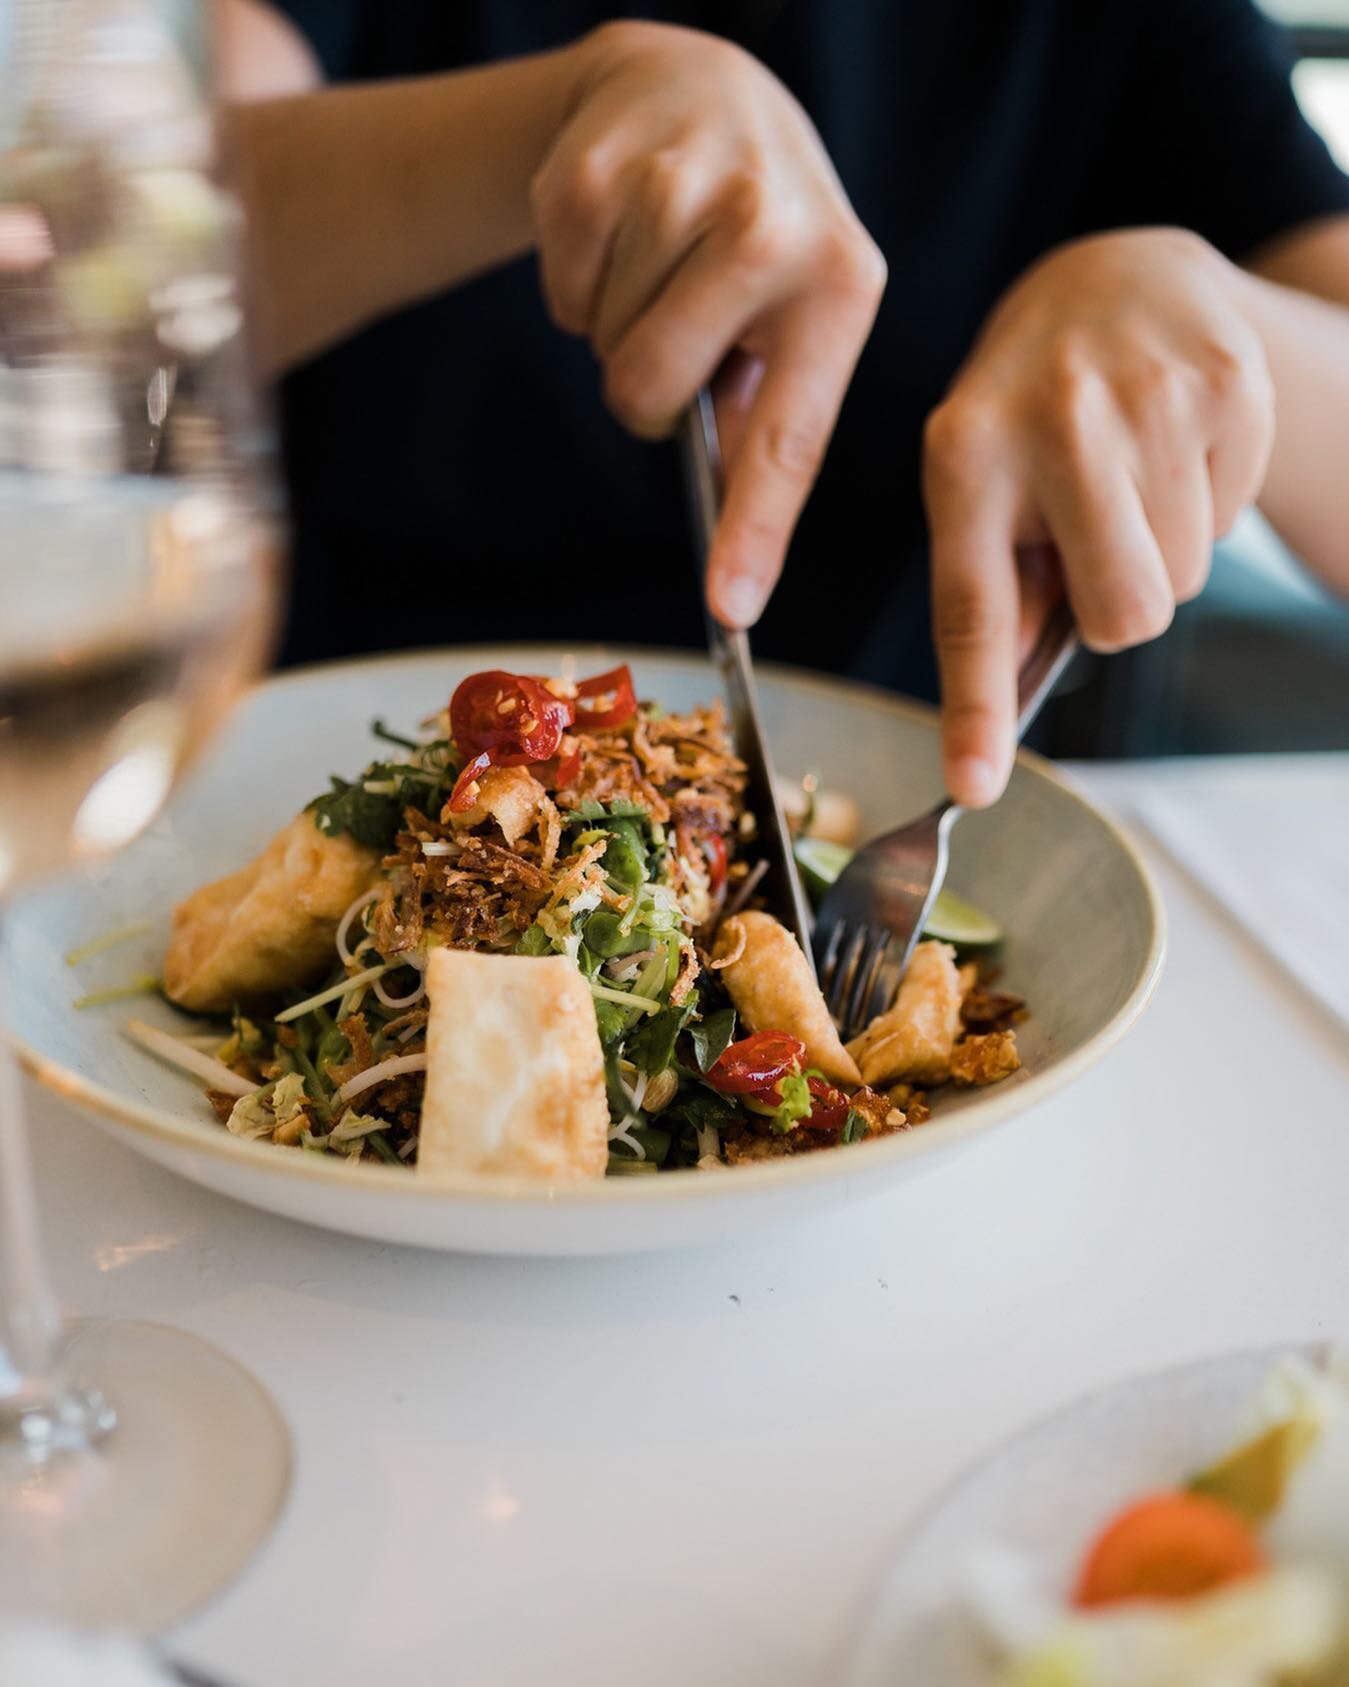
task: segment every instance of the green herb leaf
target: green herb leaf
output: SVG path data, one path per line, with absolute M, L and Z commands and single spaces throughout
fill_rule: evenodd
M 735 1101 L 701 1085 L 691 1085 L 681 1090 L 673 1103 L 661 1115 L 662 1119 L 674 1124 L 686 1124 L 695 1129 L 711 1126 L 721 1130 L 739 1117 L 739 1107 Z
M 648 811 L 641 805 L 631 801 L 620 799 L 608 804 L 591 799 L 585 799 L 572 811 L 569 820 L 591 822 L 624 819 L 648 821 L 649 817 Z
M 736 1016 L 734 1008 L 726 1008 L 713 1013 L 690 1027 L 690 1034 L 695 1056 L 700 1072 L 706 1073 L 735 1037 Z
M 353 784 L 332 775 L 332 790 L 308 803 L 306 811 L 313 813 L 317 829 L 326 835 L 349 834 L 356 842 L 371 848 L 386 850 L 391 849 L 402 821 L 402 805 L 396 795 L 378 794 L 366 791 L 360 783 Z
M 864 1138 L 870 1132 L 867 1118 L 858 1109 L 849 1109 L 840 1137 L 842 1144 L 849 1144 Z
M 423 747 L 414 740 L 390 730 L 381 718 L 376 718 L 373 722 L 371 728 L 372 735 L 381 740 L 414 751 L 419 750 Z
M 650 1124 L 638 1123 L 629 1126 L 628 1135 L 645 1149 L 647 1161 L 656 1165 L 663 1165 L 669 1153 L 671 1142 L 671 1132 L 663 1127 Z
M 517 942 L 515 952 L 520 955 L 538 957 L 550 954 L 553 949 L 552 941 L 542 927 L 535 923 L 527 928 Z
M 614 1047 L 621 1042 L 628 1029 L 631 1016 L 629 1011 L 607 1001 L 595 1000 L 595 1007 L 597 1025 L 602 1045 L 607 1049 Z
M 625 1051 L 629 1059 L 641 1069 L 654 1076 L 673 1064 L 676 1039 L 688 1023 L 696 1007 L 696 993 L 691 993 L 691 999 L 678 1007 L 667 1007 L 644 1021 L 634 1032 Z

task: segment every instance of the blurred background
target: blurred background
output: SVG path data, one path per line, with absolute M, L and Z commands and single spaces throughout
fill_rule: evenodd
M 1180 609 L 1170 633 L 1149 647 L 1102 662 L 1084 659 L 1073 678 L 1073 688 L 1047 714 L 1035 741 L 1050 754 L 1092 758 L 1268 750 L 1349 749 L 1349 607 L 1313 582 L 1262 520 L 1252 514 L 1219 548 L 1210 585 L 1200 599 Z M 1295 85 L 1303 108 L 1345 168 L 1349 168 L 1349 0 L 1263 0 L 1266 9 L 1288 28 L 1299 59 Z

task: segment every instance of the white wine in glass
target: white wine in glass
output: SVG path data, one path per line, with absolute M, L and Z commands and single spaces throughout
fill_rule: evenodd
M 193 9 L 155 0 L 22 0 L 0 45 L 0 84 L 23 101 L 0 120 L 0 902 L 29 878 L 118 849 L 142 831 L 267 649 L 276 599 L 276 522 L 243 348 L 237 214 L 216 173 L 212 119 L 199 60 L 183 37 Z M 155 1323 L 62 1318 L 44 1266 L 14 1059 L 0 1034 L 0 1608 L 95 1626 L 154 1632 L 196 1606 L 239 1571 L 273 1524 L 289 1482 L 289 1436 L 269 1396 L 239 1364 L 200 1339 Z

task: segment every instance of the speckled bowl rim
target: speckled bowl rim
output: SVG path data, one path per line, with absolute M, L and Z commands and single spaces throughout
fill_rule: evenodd
M 673 1172 L 652 1177 L 546 1184 L 520 1178 L 468 1173 L 430 1177 L 409 1176 L 405 1169 L 379 1164 L 335 1164 L 314 1156 L 277 1153 L 276 1146 L 203 1131 L 200 1123 L 147 1103 L 137 1104 L 62 1065 L 14 1035 L 10 1039 L 21 1065 L 40 1085 L 76 1106 L 156 1143 L 280 1178 L 372 1191 L 425 1205 L 451 1197 L 481 1205 L 602 1207 L 721 1200 L 856 1177 L 969 1140 L 1043 1101 L 1097 1063 L 1132 1027 L 1152 997 L 1162 972 L 1166 949 L 1166 917 L 1154 875 L 1129 835 L 1069 778 L 1042 757 L 1022 749 L 1017 763 L 1092 814 L 1136 875 L 1148 910 L 1147 947 L 1125 996 L 1108 1020 L 1078 1048 L 1021 1081 L 992 1087 L 948 1120 L 938 1115 L 918 1129 L 852 1145 L 845 1155 L 830 1150 L 737 1167 L 726 1176 Z M 245 695 L 302 687 L 316 675 L 349 674 L 357 678 L 367 669 L 469 661 L 478 649 L 519 651 L 522 665 L 546 667 L 578 645 L 489 645 L 483 642 L 312 664 L 266 678 Z M 761 663 L 760 672 L 789 682 L 796 690 L 863 699 L 902 719 L 933 726 L 937 711 L 875 687 L 782 664 Z M 621 647 L 630 660 L 648 658 L 706 669 L 706 659 L 688 651 L 634 645 Z

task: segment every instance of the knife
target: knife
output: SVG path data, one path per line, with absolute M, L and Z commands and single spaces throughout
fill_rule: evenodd
M 762 881 L 768 902 L 797 939 L 813 974 L 812 920 L 793 855 L 791 839 L 777 795 L 772 761 L 763 733 L 747 633 L 728 630 L 707 613 L 709 652 L 719 671 L 728 706 L 736 749 L 747 770 L 746 803 L 757 820 L 759 848 L 769 865 Z M 685 475 L 700 554 L 700 577 L 705 580 L 706 565 L 722 502 L 722 463 L 718 429 L 710 389 L 701 387 L 680 424 Z

